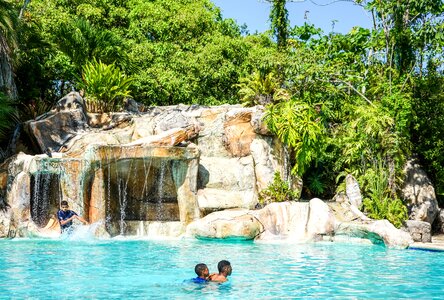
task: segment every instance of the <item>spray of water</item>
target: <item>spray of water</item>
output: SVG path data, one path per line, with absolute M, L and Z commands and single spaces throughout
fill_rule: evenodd
M 103 223 L 103 221 L 99 221 L 88 225 L 74 225 L 70 228 L 71 230 L 63 232 L 60 236 L 60 239 L 65 240 L 94 240 L 96 231 Z

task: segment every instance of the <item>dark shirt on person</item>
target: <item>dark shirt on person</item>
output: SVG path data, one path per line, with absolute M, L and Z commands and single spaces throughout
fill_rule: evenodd
M 74 215 L 76 215 L 77 217 L 78 214 L 71 210 L 65 210 L 67 211 L 59 210 L 57 213 L 57 215 L 59 222 L 66 220 L 70 218 Z M 72 226 L 72 220 L 63 225 L 60 225 L 62 231 Z

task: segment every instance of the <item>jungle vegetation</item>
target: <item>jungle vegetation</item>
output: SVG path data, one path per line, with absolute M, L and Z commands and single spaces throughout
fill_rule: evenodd
M 404 164 L 411 156 L 419 159 L 434 183 L 440 204 L 444 204 L 444 89 L 443 62 L 444 29 L 442 0 L 353 0 L 373 15 L 374 27 L 369 29 L 356 27 L 346 34 L 323 32 L 313 24 L 306 23 L 301 26 L 290 26 L 286 0 L 270 0 L 270 31 L 252 34 L 231 19 L 223 19 L 220 10 L 209 0 L 0 0 L 0 136 L 3 141 L 3 156 L 11 155 L 10 138 L 15 126 L 46 111 L 67 92 L 83 89 L 90 107 L 98 111 L 121 109 L 123 97 L 130 96 L 144 105 L 200 104 L 206 105 L 243 103 L 247 105 L 265 105 L 267 126 L 291 149 L 294 173 L 302 177 L 304 182 L 303 197 L 331 198 L 341 187 L 343 176 L 351 172 L 358 180 L 365 198 L 364 209 L 375 218 L 388 218 L 396 224 L 406 216 L 406 209 L 399 196 Z

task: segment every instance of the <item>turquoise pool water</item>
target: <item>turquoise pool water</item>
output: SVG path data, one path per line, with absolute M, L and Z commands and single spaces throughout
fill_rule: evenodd
M 284 299 L 307 298 L 325 299 L 329 298 L 352 299 L 397 299 L 401 298 L 418 299 L 438 299 L 444 296 L 444 253 L 408 250 L 387 249 L 381 246 L 361 245 L 350 245 L 331 243 L 303 244 L 258 244 L 251 242 L 192 241 L 188 240 L 166 241 L 91 240 L 81 241 L 57 240 L 0 240 L 0 299 L 7 299 L 204 299 Z M 227 259 L 232 263 L 233 273 L 228 283 L 201 285 L 191 284 L 182 282 L 195 276 L 194 265 L 200 262 L 206 262 L 212 272 L 216 272 L 217 261 Z

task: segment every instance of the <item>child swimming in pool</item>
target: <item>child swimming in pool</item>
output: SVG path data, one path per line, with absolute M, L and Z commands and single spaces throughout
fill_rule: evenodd
M 213 282 L 225 282 L 229 279 L 227 277 L 231 275 L 232 271 L 232 268 L 230 262 L 226 260 L 223 260 L 218 263 L 218 268 L 219 274 L 212 274 L 209 276 L 209 280 Z
M 206 264 L 200 263 L 195 266 L 195 273 L 199 276 L 197 277 L 192 279 L 192 282 L 195 283 L 199 283 L 199 284 L 208 282 L 209 270 Z

